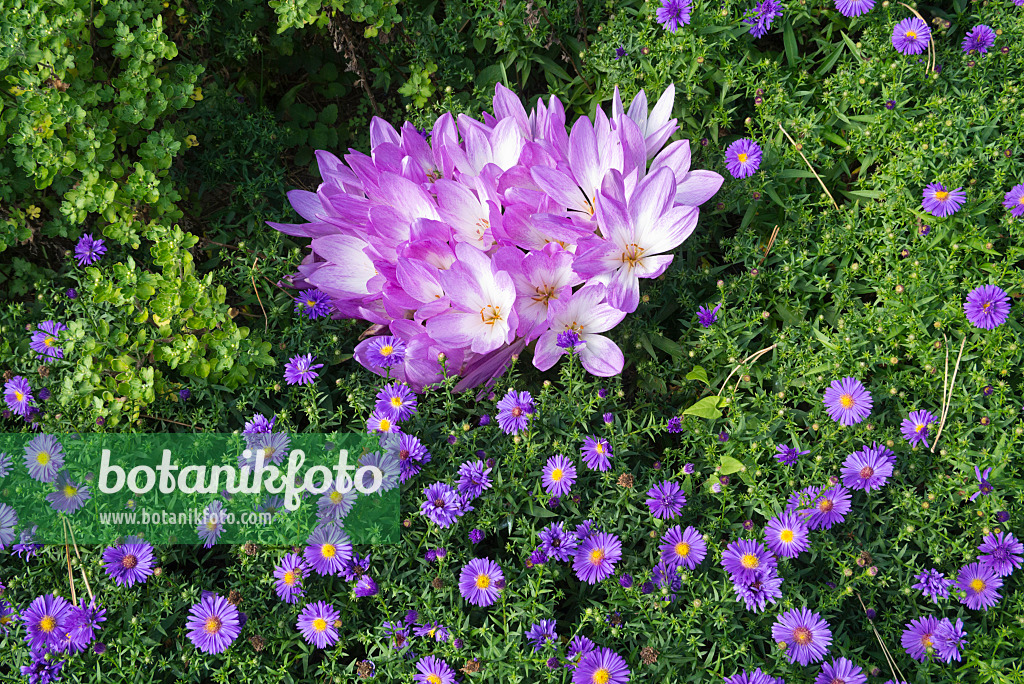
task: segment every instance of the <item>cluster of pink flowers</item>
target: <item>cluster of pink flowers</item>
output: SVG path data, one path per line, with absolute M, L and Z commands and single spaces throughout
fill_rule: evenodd
M 437 120 L 428 139 L 407 121 L 399 132 L 378 117 L 371 122 L 371 154 L 350 150 L 343 160 L 325 151 L 316 152 L 323 181 L 316 192 L 291 190 L 290 203 L 308 224 L 269 224 L 290 235 L 312 238 L 311 252 L 300 265 L 294 284 L 326 294 L 336 317 L 364 319 L 404 347 L 400 361 L 381 367 L 373 353 L 382 335 L 365 340 L 355 348 L 355 358 L 366 368 L 405 381 L 416 391 L 441 379 L 443 372 L 460 375 L 460 391 L 498 377 L 517 353 L 534 344 L 533 363 L 543 371 L 553 366 L 566 349 L 557 345 L 557 334 L 575 330 L 581 340 L 574 350 L 587 370 L 596 376 L 616 376 L 623 367 L 622 351 L 604 334 L 640 305 L 639 279 L 661 276 L 673 259 L 670 253 L 695 230 L 700 206 L 716 193 L 724 179 L 714 172 L 692 169 L 689 141 L 666 142 L 678 128 L 671 116 L 675 87 L 670 86 L 651 110 L 642 90 L 626 111 L 616 90 L 610 118 L 599 108 L 593 118 L 580 117 L 567 132 L 565 111 L 558 99 L 540 100 L 529 115 L 516 95 L 498 83 L 494 100 L 494 115 L 484 112 L 482 121 L 446 113 Z

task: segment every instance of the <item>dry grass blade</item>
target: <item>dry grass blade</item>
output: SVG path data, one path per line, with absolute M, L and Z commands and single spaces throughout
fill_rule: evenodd
M 729 382 L 732 376 L 742 367 L 749 362 L 755 361 L 761 356 L 777 347 L 777 343 L 772 345 L 752 354 L 746 358 L 732 370 L 719 391 L 717 396 L 720 396 Z
M 770 237 L 767 245 L 764 254 L 758 263 L 758 267 L 764 262 L 768 255 L 776 239 L 779 232 L 779 226 L 775 225 L 772 233 Z
M 895 660 L 891 654 L 877 629 L 874 625 L 873 620 L 869 619 L 870 624 L 871 622 L 873 632 L 881 647 L 888 666 L 893 677 L 894 681 L 906 681 L 904 677 L 896 664 Z M 867 610 L 859 593 L 858 592 L 857 598 L 866 614 Z
M 65 520 L 66 531 L 70 533 L 72 543 L 76 556 L 80 563 L 80 569 L 86 589 L 91 601 L 96 601 L 86 574 L 84 563 L 82 558 L 74 535 L 73 528 L 69 521 Z
M 929 31 L 928 56 L 928 60 L 926 64 L 926 73 L 931 72 L 935 66 L 937 58 L 937 53 L 931 31 Z M 902 2 L 898 3 L 911 11 L 915 16 L 927 25 L 922 15 L 917 10 Z
M 784 134 L 797 151 L 807 166 L 818 181 L 821 186 L 832 202 L 837 211 L 839 210 L 839 206 L 824 183 L 802 151 L 802 150 L 796 147 L 796 143 L 794 140 L 784 128 L 780 121 L 779 128 Z
M 72 599 L 72 604 L 78 605 L 71 563 L 70 548 L 68 542 L 67 520 L 63 520 L 64 525 L 63 528 L 65 544 L 65 553 L 69 578 L 69 582 Z
M 966 336 L 962 341 L 950 383 L 948 393 L 943 402 L 944 406 L 939 427 L 931 448 L 931 453 L 933 453 L 941 435 L 947 418 L 957 375 L 966 341 Z

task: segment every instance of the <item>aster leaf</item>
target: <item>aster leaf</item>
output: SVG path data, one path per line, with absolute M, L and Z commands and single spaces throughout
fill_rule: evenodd
M 683 415 L 694 415 L 711 420 L 721 417 L 722 413 L 719 409 L 720 402 L 722 401 L 721 397 L 715 396 L 708 396 L 698 401 L 689 407 L 683 410 Z

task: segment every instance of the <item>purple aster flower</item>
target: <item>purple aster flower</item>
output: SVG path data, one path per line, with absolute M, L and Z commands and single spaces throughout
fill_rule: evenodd
M 993 285 L 984 285 L 976 288 L 968 294 L 964 307 L 965 313 L 968 319 L 975 327 L 988 330 L 994 329 L 1006 321 L 1010 310 L 1009 296 L 1000 288 Z
M 670 480 L 659 483 L 652 487 L 647 493 L 648 498 L 646 504 L 654 517 L 667 520 L 679 515 L 686 502 L 686 498 L 680 486 L 676 483 Z
M 5 384 L 5 393 L 4 398 L 7 405 L 13 413 L 23 417 L 27 417 L 34 399 L 31 386 L 25 378 L 19 375 L 14 377 Z
M 569 492 L 577 477 L 577 471 L 573 461 L 560 454 L 549 458 L 542 471 L 542 481 L 545 491 L 554 496 L 564 496 Z
M 685 567 L 692 570 L 703 561 L 707 553 L 707 546 L 698 530 L 689 525 L 684 531 L 678 525 L 668 529 L 661 539 L 662 543 L 659 548 L 661 552 L 660 557 L 663 562 L 670 567 Z
M 782 557 L 794 558 L 810 548 L 809 529 L 805 522 L 793 512 L 785 512 L 770 519 L 765 527 L 764 537 L 769 549 L 774 553 Z
M 556 641 L 558 637 L 556 631 L 556 621 L 552 619 L 546 619 L 534 624 L 525 632 L 526 639 L 531 643 L 534 652 L 539 652 L 548 641 Z
M 633 577 L 628 573 L 623 573 L 619 578 L 619 582 L 621 587 L 628 589 L 633 586 Z
M 408 627 L 408 623 L 393 623 L 385 621 L 381 626 L 388 631 L 388 636 L 392 638 L 393 649 L 402 649 L 408 642 L 410 631 Z
M 141 541 L 128 543 L 113 547 L 107 547 L 104 551 L 102 557 L 106 565 L 105 570 L 118 586 L 130 587 L 137 583 L 144 583 L 149 576 L 153 574 L 154 557 L 153 548 L 148 542 Z
M 273 574 L 276 579 L 275 590 L 280 599 L 286 603 L 294 604 L 298 602 L 299 597 L 305 594 L 302 583 L 308 572 L 308 567 L 302 557 L 294 553 L 289 553 L 284 556 L 274 570 Z
M 307 540 L 303 555 L 306 562 L 317 574 L 324 576 L 342 574 L 346 564 L 352 558 L 353 548 L 350 538 L 340 525 L 333 523 L 327 523 L 316 528 Z
M 421 637 L 425 636 L 432 639 L 436 642 L 441 643 L 447 642 L 450 635 L 446 626 L 438 622 L 434 621 L 418 625 L 414 628 L 414 634 Z
M 60 332 L 67 330 L 66 326 L 51 320 L 47 320 L 40 324 L 35 332 L 33 332 L 30 343 L 31 349 L 37 353 L 41 359 L 47 360 L 55 358 L 58 359 L 63 359 L 63 350 L 57 346 Z
M 33 542 L 36 533 L 38 529 L 38 525 L 33 525 L 31 528 L 24 529 L 20 532 L 18 544 L 14 544 L 12 548 L 13 552 L 26 561 L 30 560 L 44 546 Z
M 1024 184 L 1017 184 L 1004 195 L 1003 206 L 1010 211 L 1011 215 L 1015 217 L 1019 217 L 1024 216 Z
M 691 0 L 661 0 L 661 5 L 656 11 L 656 20 L 662 25 L 664 29 L 670 32 L 675 33 L 680 26 L 687 26 L 690 22 Z
M 28 632 L 25 638 L 32 650 L 60 650 L 61 642 L 65 639 L 68 632 L 67 625 L 72 613 L 73 605 L 62 597 L 45 594 L 34 599 L 27 610 L 23 612 L 20 619 L 25 625 Z
M 873 444 L 849 455 L 844 462 L 842 469 L 843 484 L 850 488 L 871 491 L 883 487 L 888 479 L 892 474 L 895 460 L 893 452 L 884 446 Z
M 377 413 L 388 417 L 396 423 L 404 421 L 417 411 L 418 399 L 409 387 L 402 383 L 396 382 L 384 387 L 376 396 L 377 401 L 375 407 Z
M 465 600 L 471 604 L 482 607 L 489 607 L 497 601 L 504 586 L 504 575 L 499 565 L 489 558 L 474 558 L 465 565 L 460 572 L 459 585 L 460 593 Z
M 926 51 L 930 36 L 930 29 L 924 21 L 916 17 L 901 20 L 895 27 L 891 37 L 891 41 L 895 49 L 903 55 L 915 55 Z
M 375 433 L 383 435 L 390 434 L 396 434 L 401 432 L 400 428 L 397 422 L 392 419 L 390 412 L 384 413 L 376 409 L 367 420 L 367 432 L 371 434 Z
M 871 10 L 875 4 L 875 0 L 835 0 L 835 6 L 837 10 L 846 17 L 854 17 L 859 16 Z
M 937 417 L 926 410 L 919 410 L 910 413 L 908 418 L 903 421 L 901 427 L 901 432 L 908 443 L 912 446 L 922 443 L 927 444 L 930 424 L 937 421 Z
M 808 527 L 812 530 L 824 528 L 829 529 L 835 524 L 843 522 L 847 513 L 851 511 L 851 497 L 848 489 L 840 485 L 824 490 L 816 496 L 811 507 L 807 510 L 801 512 L 807 519 Z
M 8 453 L 0 452 L 0 479 L 5 477 L 11 472 L 12 464 L 12 460 Z
M 11 604 L 3 600 L 0 600 L 0 635 L 8 632 L 18 617 L 17 613 Z
M 1003 577 L 1011 575 L 1015 569 L 1021 567 L 1024 551 L 1024 544 L 1017 540 L 1012 533 L 1002 531 L 996 534 L 990 534 L 984 537 L 982 543 L 977 549 L 983 553 L 978 558 L 979 562 L 990 569 L 996 576 Z
M 485 538 L 485 534 L 482 530 L 474 528 L 474 529 L 470 531 L 468 535 L 469 539 L 472 544 L 478 544 Z
M 100 623 L 106 621 L 106 610 L 97 605 L 94 599 L 87 605 L 83 600 L 81 606 L 73 606 L 66 625 L 67 633 L 66 641 L 62 645 L 68 653 L 79 653 L 85 650 L 96 638 L 96 633 L 100 628 Z
M 681 433 L 683 431 L 681 423 L 681 419 L 676 415 L 668 420 L 666 427 L 667 432 L 675 434 Z
M 94 264 L 105 254 L 107 250 L 103 239 L 96 239 L 90 234 L 84 234 L 77 243 L 74 251 L 75 257 L 80 267 Z
M 845 684 L 867 684 L 867 675 L 863 673 L 862 668 L 856 665 L 845 657 L 840 657 L 829 662 L 823 663 L 821 671 L 816 678 L 814 684 L 834 684 L 838 682 Z
M 241 631 L 241 622 L 238 610 L 223 597 L 207 592 L 200 602 L 192 606 L 186 625 L 189 638 L 198 649 L 204 652 L 214 654 L 224 652 L 239 635 Z
M 54 483 L 56 491 L 46 496 L 53 510 L 69 514 L 73 514 L 81 508 L 91 497 L 88 486 L 74 483 L 66 472 L 62 472 L 57 475 Z
M 724 684 L 786 684 L 781 678 L 774 678 L 761 671 L 760 667 L 752 671 L 743 670 L 738 673 L 724 679 Z
M 705 306 L 700 306 L 698 312 L 698 321 L 703 328 L 708 328 L 718 320 L 717 313 L 722 305 L 718 303 L 713 310 L 708 308 Z M 734 142 L 730 149 L 737 144 Z M 760 153 L 758 153 L 758 161 L 760 158 Z M 746 159 L 745 152 L 742 156 Z M 745 141 L 736 141 L 740 143 Z
M 1001 598 L 998 589 L 1002 587 L 1003 581 L 989 566 L 978 562 L 964 565 L 960 571 L 956 582 L 958 586 L 966 592 L 966 596 L 961 598 L 961 602 L 974 610 L 986 610 L 996 605 Z
M 949 216 L 957 212 L 966 200 L 966 194 L 960 187 L 948 192 L 942 183 L 934 182 L 925 187 L 923 194 L 922 208 L 934 216 L 939 217 Z
M 742 539 L 729 544 L 723 555 L 721 562 L 722 566 L 733 575 L 734 581 L 750 583 L 767 571 L 776 568 L 777 562 L 774 556 L 758 541 Z
M 753 11 L 756 15 L 744 19 L 743 22 L 751 26 L 749 32 L 756 38 L 762 38 L 770 29 L 774 19 L 782 14 L 782 4 L 777 0 L 764 0 L 747 12 Z
M 37 481 L 49 483 L 55 481 L 58 470 L 64 465 L 63 450 L 61 445 L 54 435 L 42 434 L 31 440 L 25 447 L 25 464 L 31 477 Z
M 455 671 L 442 659 L 432 656 L 426 656 L 417 661 L 416 666 L 419 671 L 413 678 L 414 682 L 421 684 L 452 684 L 455 680 Z
M 78 295 L 77 291 L 73 288 L 69 288 L 65 293 L 67 298 L 72 300 L 76 299 Z
M 314 364 L 315 356 L 311 354 L 297 355 L 291 358 L 285 367 L 284 378 L 287 384 L 291 385 L 298 384 L 303 385 L 308 384 L 312 384 L 319 375 L 314 371 L 325 364 Z
M 400 470 L 400 481 L 403 483 L 413 477 L 421 471 L 423 465 L 431 461 L 431 455 L 416 436 L 403 434 L 392 434 L 381 437 L 381 446 L 388 454 L 398 458 Z
M 244 424 L 243 435 L 251 435 L 268 434 L 272 432 L 273 426 L 276 420 L 276 416 L 269 419 L 261 414 L 257 414 Z
M 453 524 L 458 516 L 459 504 L 459 497 L 455 490 L 450 486 L 442 482 L 437 482 L 423 489 L 425 500 L 420 507 L 421 514 L 427 517 L 433 522 L 441 527 L 446 528 Z
M 368 575 L 363 575 L 358 579 L 354 588 L 354 592 L 357 597 L 369 597 L 377 595 L 379 592 L 378 584 Z
M 548 555 L 542 550 L 544 549 L 537 547 L 539 548 L 534 549 L 529 558 L 528 561 L 527 567 L 541 565 L 545 564 L 548 560 Z
M 944 617 L 935 629 L 932 638 L 935 652 L 942 661 L 948 664 L 954 660 L 961 661 L 961 648 L 966 645 L 967 634 L 963 627 L 963 620 L 958 618 L 955 623 Z
M 752 176 L 759 168 L 762 158 L 762 151 L 758 144 L 752 140 L 744 138 L 737 140 L 730 144 L 725 153 L 726 167 L 735 178 L 740 179 Z M 700 322 L 706 329 L 718 319 L 716 315 L 720 305 L 717 305 L 714 311 L 708 311 L 705 307 L 701 307 L 699 314 Z
M 937 603 L 939 598 L 949 598 L 949 588 L 953 586 L 954 582 L 948 579 L 941 573 L 934 569 L 929 569 L 914 576 L 917 581 L 911 588 L 918 589 L 930 597 L 933 603 Z
M 791 663 L 798 663 L 803 666 L 823 660 L 832 641 L 832 635 L 827 624 L 818 613 L 811 612 L 806 608 L 788 610 L 780 616 L 772 628 L 772 637 L 777 642 L 786 644 L 786 656 Z
M 565 331 L 558 333 L 556 337 L 556 346 L 562 349 L 571 350 L 585 346 L 576 330 L 565 330 Z
M 572 676 L 572 684 L 625 684 L 629 681 L 631 673 L 625 660 L 611 649 L 602 647 L 597 647 L 581 656 Z
M 777 452 L 774 457 L 781 463 L 785 465 L 792 466 L 797 463 L 799 456 L 808 454 L 810 450 L 804 451 L 798 451 L 795 447 L 791 447 L 787 445 L 779 444 L 777 447 Z
M 550 524 L 538 534 L 541 544 L 541 548 L 548 557 L 560 561 L 568 561 L 575 553 L 579 544 L 579 540 L 574 532 L 564 530 L 564 523 L 559 522 Z
M 610 412 L 603 414 L 603 422 L 607 425 L 613 424 L 614 420 L 614 414 Z
M 462 494 L 475 498 L 479 496 L 486 490 L 491 488 L 492 484 L 490 474 L 492 469 L 487 467 L 485 463 L 480 460 L 462 463 L 459 469 L 459 476 L 458 491 Z
M 178 394 L 180 399 L 183 401 L 187 401 L 191 396 L 191 391 L 186 388 L 180 390 Z
M 218 500 L 208 505 L 204 510 L 202 519 L 197 528 L 197 534 L 204 542 L 204 548 L 211 548 L 216 542 L 223 532 L 227 515 L 223 510 L 223 503 Z
M 582 459 L 590 469 L 604 472 L 610 469 L 610 458 L 613 454 L 609 443 L 603 438 L 587 436 L 581 449 Z
M 380 336 L 372 339 L 367 348 L 367 358 L 370 365 L 379 368 L 387 368 L 403 363 L 406 353 L 406 343 L 395 336 Z
M 963 41 L 962 46 L 964 52 L 969 52 L 975 50 L 982 54 L 987 53 L 988 49 L 994 45 L 996 38 L 995 32 L 988 25 L 980 24 L 971 29 L 966 35 Z
M 20 671 L 30 684 L 51 684 L 60 680 L 61 671 L 67 659 L 56 658 L 52 659 L 47 658 L 47 650 L 32 648 L 30 652 L 30 660 L 28 665 L 21 666 Z
M 585 539 L 577 549 L 573 559 L 573 567 L 577 578 L 590 584 L 595 584 L 614 574 L 614 566 L 621 558 L 621 542 L 615 535 L 607 533 L 597 532 Z
M 830 417 L 844 426 L 848 426 L 861 422 L 870 414 L 873 404 L 872 396 L 864 387 L 860 381 L 852 377 L 846 377 L 841 380 L 832 382 L 829 388 L 825 391 L 823 399 Z
M 768 603 L 775 604 L 782 595 L 781 586 L 783 579 L 777 573 L 775 569 L 771 569 L 766 572 L 760 574 L 753 580 L 749 582 L 743 582 L 733 577 L 733 589 L 738 599 L 744 602 L 746 609 L 755 612 L 760 612 L 764 610 Z
M 1001 523 L 1005 523 L 1009 520 L 1010 516 L 1007 511 L 998 511 L 995 516 L 997 522 Z
M 619 45 L 621 46 L 615 48 L 615 60 L 619 60 L 624 57 L 628 54 L 623 46 Z
M 510 389 L 504 398 L 497 403 L 498 410 L 497 419 L 499 425 L 506 434 L 515 434 L 523 430 L 527 429 L 529 417 L 534 413 L 534 402 L 529 392 L 525 391 L 520 392 Z
M 721 431 L 718 436 L 719 441 L 723 443 L 728 441 L 730 436 L 726 431 Z M 728 484 L 728 476 L 722 476 L 726 478 L 726 479 L 722 481 L 722 484 Z
M 979 496 L 986 495 L 990 495 L 994 490 L 994 488 L 988 480 L 992 468 L 988 468 L 983 472 L 975 465 L 975 474 L 978 485 L 978 491 L 973 494 L 969 499 L 971 501 L 975 501 Z
M 311 288 L 302 291 L 299 296 L 294 298 L 295 306 L 294 313 L 305 313 L 309 320 L 313 320 L 330 315 L 332 309 L 329 296 L 325 293 L 315 288 Z
M 885 102 L 885 108 L 889 110 L 893 110 L 896 106 L 897 103 L 893 100 L 890 99 Z
M 935 631 L 939 624 L 939 620 L 931 615 L 912 620 L 905 625 L 905 629 L 901 637 L 901 643 L 903 647 L 911 657 L 918 661 L 923 662 L 931 657 L 934 647 L 933 637 Z

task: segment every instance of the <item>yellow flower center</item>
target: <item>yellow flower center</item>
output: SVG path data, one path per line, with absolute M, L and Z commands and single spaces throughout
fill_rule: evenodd
M 52 337 L 49 337 L 45 338 L 43 342 L 45 346 L 49 347 L 53 347 L 54 346 L 55 338 L 51 336 Z
M 210 634 L 214 634 L 220 631 L 222 626 L 222 622 L 220 618 L 216 616 L 210 616 L 206 621 L 204 627 L 205 631 Z
M 333 504 L 337 504 L 342 501 L 343 495 L 338 491 L 336 490 L 330 494 L 330 499 Z
M 970 588 L 976 593 L 982 592 L 985 588 L 985 584 L 983 580 L 976 578 L 970 582 Z
M 926 428 L 926 424 L 917 424 L 915 427 L 915 432 L 919 433 Z
M 677 556 L 684 558 L 688 557 L 690 550 L 690 545 L 685 542 L 680 542 L 675 545 L 674 550 Z
M 610 680 L 610 672 L 605 668 L 600 668 L 594 672 L 592 676 L 592 680 L 594 684 L 607 684 Z
M 793 632 L 793 639 L 797 644 L 802 645 L 809 644 L 812 640 L 812 635 L 809 629 L 805 627 L 797 627 Z
M 48 464 L 50 460 L 50 456 L 48 452 L 41 451 L 37 454 L 36 459 L 38 464 L 44 466 Z
M 794 538 L 794 534 L 792 530 L 788 529 L 783 529 L 779 536 L 779 537 L 782 542 L 787 544 L 792 542 Z
M 756 569 L 759 565 L 759 560 L 757 556 L 753 554 L 744 554 L 741 558 L 741 563 L 744 568 L 751 569 Z
M 329 559 L 334 557 L 336 554 L 336 547 L 332 544 L 327 543 L 323 545 L 321 550 L 322 556 Z
M 604 453 L 604 449 L 602 443 L 598 442 L 595 446 L 594 448 L 596 452 L 600 454 Z
M 737 160 L 742 163 L 746 162 L 749 156 L 745 153 L 739 153 L 737 156 Z
M 393 345 L 387 344 L 380 347 L 379 354 L 382 356 L 388 356 L 392 354 L 394 350 Z
M 620 257 L 623 264 L 627 264 L 631 268 L 637 266 L 642 260 L 645 249 L 640 247 L 635 243 L 630 243 Z
M 595 549 L 590 553 L 590 557 L 589 557 L 591 564 L 596 566 L 600 564 L 604 560 L 605 556 L 604 550 L 600 549 Z
M 296 575 L 294 571 L 289 571 L 285 573 L 283 579 L 284 583 L 289 586 L 294 586 L 296 582 Z
M 442 684 L 442 680 L 438 675 L 434 674 L 429 674 L 426 679 L 429 684 Z
M 832 511 L 834 507 L 834 501 L 827 499 L 825 499 L 818 503 L 818 508 L 821 512 L 826 513 Z
M 848 409 L 852 408 L 854 404 L 854 400 L 851 394 L 844 394 L 840 396 L 840 403 L 842 407 Z
M 327 623 L 324 619 L 320 618 L 316 618 L 312 623 L 312 628 L 317 632 L 321 632 L 325 631 L 327 627 Z
M 477 575 L 475 583 L 476 588 L 481 589 L 486 589 L 490 586 L 491 582 L 491 578 L 486 573 L 481 573 Z
M 0 616 L 0 625 L 4 625 L 8 624 L 13 621 L 11 615 L 3 615 L 5 616 Z
M 53 631 L 56 627 L 56 619 L 52 616 L 46 615 L 39 621 L 39 628 L 44 632 L 49 633 Z
M 63 490 L 65 497 L 69 499 L 73 497 L 77 494 L 77 487 L 70 485 L 66 485 Z
M 402 398 L 398 396 L 391 398 L 391 405 L 396 408 L 400 408 L 403 405 Z
M 17 402 L 21 402 L 24 400 L 25 396 L 23 393 L 17 390 L 14 390 L 14 395 L 16 403 Z
M 556 482 L 559 482 L 563 478 L 564 474 L 562 469 L 557 468 L 552 471 L 551 475 L 551 479 Z
M 949 191 L 936 191 L 935 194 L 935 199 L 942 201 L 946 200 L 949 195 Z
M 933 644 L 931 634 L 923 634 L 920 639 L 920 643 L 925 647 L 931 647 Z
M 917 34 L 915 31 L 911 30 L 906 32 L 906 37 L 916 41 L 917 38 Z
M 379 426 L 380 431 L 385 432 L 390 432 L 390 420 L 386 418 L 382 418 L 380 421 Z

